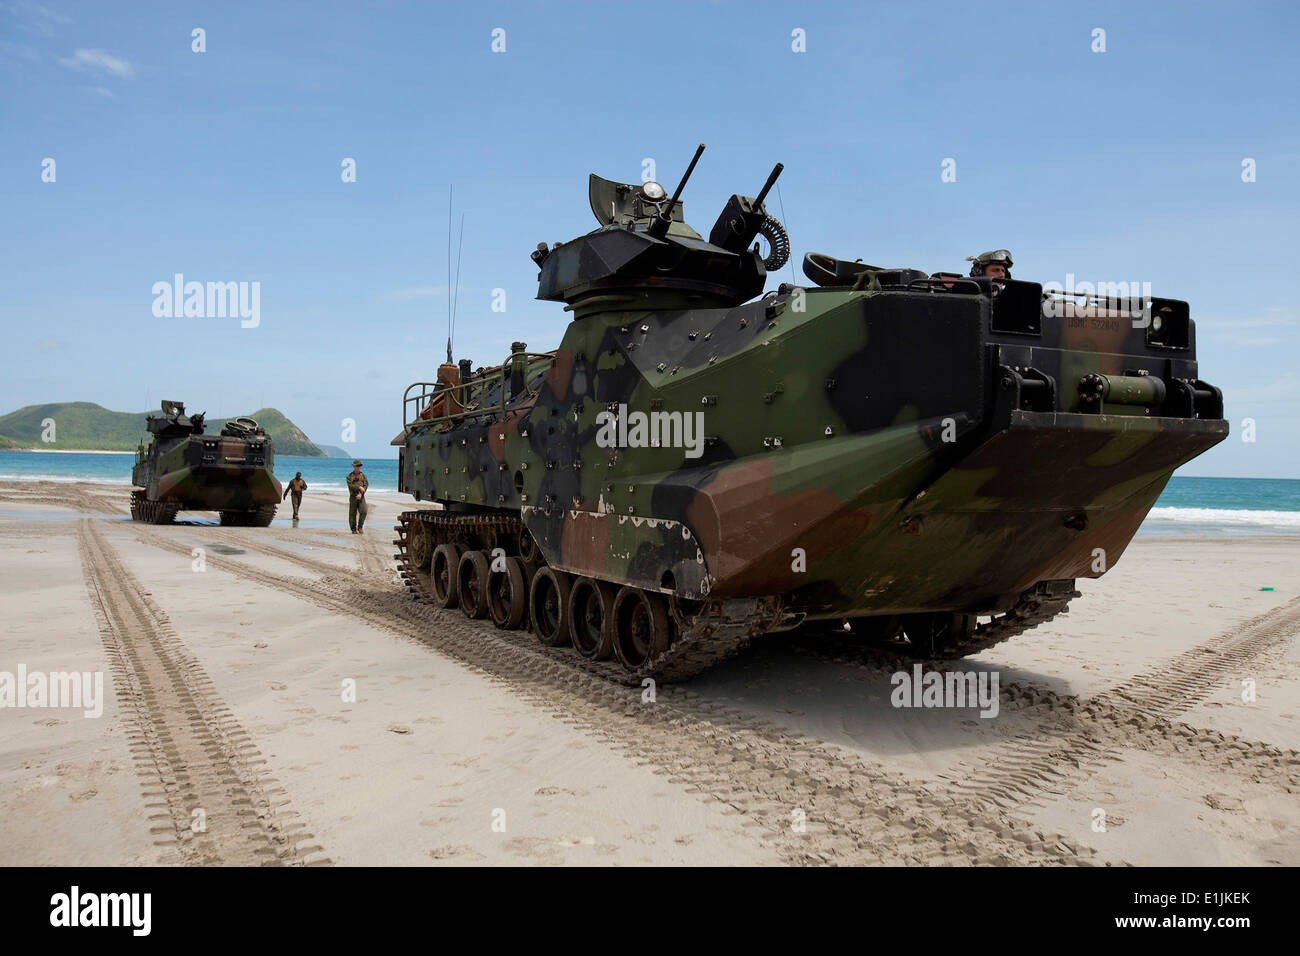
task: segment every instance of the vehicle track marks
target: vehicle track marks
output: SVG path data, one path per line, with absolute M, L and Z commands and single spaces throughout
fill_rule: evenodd
M 158 844 L 174 851 L 178 863 L 211 865 L 312 865 L 329 863 L 302 823 L 293 822 L 286 795 L 264 771 L 259 751 L 220 698 L 202 668 L 177 637 L 168 620 L 89 519 L 78 520 L 78 543 L 86 582 L 113 673 L 115 694 L 132 726 L 127 737 L 144 787 Z M 202 810 L 205 830 L 194 832 L 195 810 Z
M 654 703 L 642 703 L 642 691 L 586 672 L 550 654 L 527 632 L 503 631 L 418 602 L 372 578 L 362 586 L 340 569 L 322 581 L 271 573 L 224 556 L 210 558 L 210 566 L 285 592 L 333 612 L 342 613 L 440 651 L 544 710 L 602 740 L 704 798 L 719 801 L 747 817 L 763 841 L 790 863 L 931 863 L 982 864 L 1087 862 L 1094 852 L 1058 836 L 1034 832 L 996 807 L 978 812 L 941 793 L 857 757 L 741 711 L 713 703 L 684 687 L 660 686 Z M 149 544 L 188 556 L 188 547 L 143 526 L 136 537 Z M 807 832 L 797 834 L 791 826 L 796 809 L 806 814 Z M 312 567 L 299 556 L 284 554 L 288 561 Z
M 1093 773 L 1104 761 L 1116 759 L 1121 749 L 1154 751 L 1211 762 L 1238 772 L 1245 779 L 1289 793 L 1300 792 L 1300 752 L 1178 723 L 1173 718 L 1191 708 L 1262 653 L 1293 636 L 1300 627 L 1300 597 L 1279 608 L 1245 622 L 1206 643 L 1196 646 L 1147 673 L 1128 679 L 1113 689 L 1086 700 L 1040 691 L 1028 697 L 1033 704 L 1046 706 L 1055 726 L 1013 739 L 992 754 L 956 769 L 949 775 L 955 788 L 976 804 L 992 802 L 1000 805 L 1041 792 L 1062 794 L 1076 788 L 1075 779 Z
M 1244 623 L 1115 688 L 1091 698 L 1066 695 L 1025 683 L 1000 681 L 1001 710 L 1028 712 L 1041 723 L 1005 742 L 989 757 L 982 755 L 940 776 L 962 789 L 997 788 L 999 780 L 1026 796 L 1034 792 L 1025 768 L 1036 767 L 1048 791 L 1062 793 L 1057 785 L 1123 750 L 1138 750 L 1224 765 L 1255 782 L 1300 790 L 1300 752 L 1179 722 L 1175 718 L 1208 694 L 1231 667 L 1242 667 L 1283 640 L 1300 624 L 1299 600 Z M 790 639 L 790 646 L 799 653 L 856 669 L 864 679 L 886 685 L 894 672 L 910 671 L 916 660 L 833 634 Z M 1040 750 L 1056 753 L 1063 742 L 1072 745 L 1058 766 L 1041 758 Z M 1131 688 L 1140 688 L 1147 697 L 1144 703 Z
M 291 548 L 298 540 L 266 535 L 255 530 L 224 528 L 207 528 L 213 539 L 280 559 L 284 559 L 322 574 L 346 573 L 347 568 L 320 558 L 311 557 Z M 356 570 L 380 580 L 400 586 L 401 581 L 391 560 L 391 553 L 382 549 L 376 540 L 359 536 L 351 545 L 322 544 L 325 548 L 352 556 L 356 562 Z M 313 542 L 313 548 L 321 543 Z

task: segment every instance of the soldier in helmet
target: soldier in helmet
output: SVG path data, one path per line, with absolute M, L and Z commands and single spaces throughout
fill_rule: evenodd
M 302 473 L 298 471 L 294 479 L 289 482 L 284 494 L 285 499 L 292 494 L 293 520 L 299 520 L 299 511 L 303 493 L 308 486 L 302 477 Z
M 1011 279 L 1010 270 L 1013 264 L 1009 250 L 1001 249 L 982 253 L 977 256 L 968 256 L 966 260 L 972 262 L 970 277 L 987 277 L 993 279 Z
M 359 459 L 353 461 L 353 471 L 347 475 L 346 480 L 349 491 L 349 523 L 352 533 L 357 534 L 363 533 L 363 526 L 367 511 L 365 499 L 365 494 L 368 488 L 368 480 L 362 471 L 362 463 Z

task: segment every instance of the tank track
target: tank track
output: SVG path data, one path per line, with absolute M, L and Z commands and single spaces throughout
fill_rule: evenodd
M 238 510 L 225 510 L 219 512 L 221 526 L 266 527 L 271 524 L 277 510 L 277 504 L 267 504 L 248 511 Z
M 154 524 L 168 524 L 173 522 L 180 508 L 180 503 L 174 502 L 150 501 L 145 497 L 145 493 L 140 491 L 133 491 L 130 500 L 130 512 L 133 520 Z
M 978 653 L 1049 621 L 1068 610 L 1068 604 L 1074 598 L 1081 597 L 1081 592 L 1075 589 L 1073 580 L 1040 582 L 1033 588 L 1023 592 L 1015 605 L 1007 611 L 976 627 L 968 637 L 958 641 L 954 651 L 956 656 L 962 657 Z
M 676 600 L 670 602 L 673 638 L 667 650 L 634 671 L 629 671 L 615 660 L 597 661 L 584 658 L 570 647 L 551 648 L 538 644 L 538 649 L 581 669 L 622 684 L 638 687 L 646 678 L 666 682 L 687 680 L 746 647 L 754 633 L 761 629 L 764 614 L 730 616 L 719 602 L 705 602 L 699 613 L 687 613 Z M 434 605 L 429 575 L 410 565 L 407 554 L 409 531 L 414 522 L 423 522 L 435 528 L 435 543 L 470 537 L 493 540 L 509 554 L 518 557 L 517 541 L 526 529 L 520 517 L 505 515 L 456 515 L 429 509 L 402 512 L 394 528 L 398 536 L 394 541 L 398 570 L 413 598 Z
M 936 653 L 922 653 L 916 647 L 898 640 L 900 633 L 870 638 L 864 642 L 860 635 L 848 636 L 842 628 L 806 628 L 805 633 L 816 636 L 819 642 L 825 642 L 821 649 L 827 652 L 851 657 L 860 652 L 878 653 L 885 651 L 915 660 L 952 660 L 977 654 L 1049 621 L 1068 610 L 1068 602 L 1082 594 L 1075 589 L 1073 580 L 1042 581 L 1024 592 L 1011 608 L 965 633 L 948 637 Z

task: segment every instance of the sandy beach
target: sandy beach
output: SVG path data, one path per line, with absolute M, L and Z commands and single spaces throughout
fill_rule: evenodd
M 564 664 L 525 632 L 507 632 L 411 601 L 393 569 L 392 525 L 409 498 L 374 496 L 365 535 L 348 534 L 344 494 L 308 492 L 296 527 L 285 504 L 269 529 L 218 527 L 215 514 L 182 512 L 174 526 L 131 523 L 124 486 L 43 482 L 0 482 L 0 673 L 77 671 L 103 674 L 102 715 L 42 706 L 0 707 L 0 863 L 90 865 L 282 863 L 308 865 L 548 864 L 651 865 L 761 864 L 1300 865 L 1300 546 L 1296 537 L 1139 537 L 1107 577 L 1086 582 L 1068 614 L 950 668 L 998 675 L 998 713 L 891 706 L 896 659 L 830 638 L 774 635 L 685 685 L 660 687 L 656 699 Z

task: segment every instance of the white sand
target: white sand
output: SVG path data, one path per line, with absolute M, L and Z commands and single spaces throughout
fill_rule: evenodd
M 124 488 L 0 484 L 0 669 L 103 671 L 108 700 L 98 720 L 68 710 L 0 708 L 0 864 L 242 863 L 274 834 L 286 862 L 353 864 L 767 864 L 785 862 L 1122 862 L 1138 864 L 1299 864 L 1300 683 L 1296 676 L 1300 551 L 1294 538 L 1138 539 L 1111 575 L 1084 583 L 1070 614 L 949 669 L 995 670 L 1005 690 L 1001 714 L 985 721 L 969 710 L 902 710 L 890 706 L 892 664 L 848 665 L 776 636 L 648 706 L 636 690 L 567 681 L 526 665 L 527 642 L 467 657 L 452 638 L 480 627 L 485 648 L 503 639 L 493 628 L 451 617 L 406 618 L 390 556 L 394 515 L 412 504 L 401 496 L 375 497 L 365 536 L 347 533 L 345 495 L 308 493 L 297 529 L 282 514 L 269 529 L 222 529 L 211 515 L 182 514 L 176 527 L 143 527 L 126 520 Z M 168 665 L 156 675 L 182 672 L 198 703 L 132 699 L 105 649 L 123 636 Z M 162 797 L 164 778 L 139 734 L 142 721 L 176 743 L 197 795 Z M 207 806 L 215 826 L 200 838 L 177 834 L 193 803 Z M 245 793 L 263 813 L 238 816 Z M 1254 680 L 1256 700 L 1242 702 L 1242 680 Z M 1033 705 L 1023 695 L 1036 688 L 1055 694 Z M 206 571 L 192 570 L 194 548 L 202 548 Z M 356 681 L 356 701 L 342 700 L 345 681 Z M 1244 637 L 1233 629 L 1271 613 Z M 1093 829 L 1098 809 L 1106 814 L 1106 832 Z M 98 621 L 97 601 L 117 610 Z M 802 811 L 807 833 L 789 825 Z M 98 553 L 88 580 L 82 563 Z

